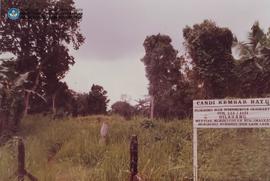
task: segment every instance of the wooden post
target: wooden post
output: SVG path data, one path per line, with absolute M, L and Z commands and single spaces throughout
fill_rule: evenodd
M 18 181 L 24 181 L 25 169 L 25 147 L 23 142 L 21 138 L 19 138 L 18 143 Z
M 137 136 L 135 135 L 133 135 L 131 140 L 130 147 L 130 170 L 131 174 L 130 177 L 130 181 L 135 181 L 135 176 L 137 175 L 138 171 L 138 143 Z
M 25 176 L 29 178 L 30 181 L 38 181 L 38 179 L 28 172 L 26 171 L 25 166 L 25 148 L 22 138 L 18 138 L 18 168 L 17 172 L 18 176 L 18 181 L 24 181 L 24 178 Z

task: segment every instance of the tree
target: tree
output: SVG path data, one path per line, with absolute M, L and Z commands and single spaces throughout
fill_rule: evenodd
M 75 105 L 74 113 L 77 115 L 84 116 L 88 115 L 88 94 L 84 93 L 80 94 L 77 94 L 76 99 L 76 101 L 74 105 Z
M 123 101 L 119 101 L 115 102 L 111 107 L 112 109 L 112 113 L 118 114 L 124 117 L 124 118 L 128 120 L 132 118 L 131 117 L 135 112 L 135 108 L 127 102 Z
M 145 99 L 140 99 L 136 101 L 138 103 L 135 105 L 136 115 L 144 116 L 145 117 L 149 117 L 150 111 L 150 99 L 148 98 L 143 98 Z
M 1 60 L 0 69 L 0 88 L 1 86 L 0 93 L 0 145 L 3 140 L 4 142 L 6 137 L 10 136 L 11 132 L 16 131 L 19 126 L 22 116 L 24 106 L 22 97 L 23 93 L 23 88 L 22 88 L 25 81 L 27 80 L 28 74 L 18 74 L 15 70 L 14 72 L 16 64 L 13 60 Z
M 238 77 L 241 89 L 238 90 L 239 96 L 248 97 L 259 97 L 269 93 L 270 91 L 270 43 L 270 38 L 269 33 L 267 34 L 259 27 L 259 22 L 255 22 L 251 29 L 248 38 L 248 42 L 236 42 L 235 46 L 239 51 L 240 59 L 236 60 L 237 64 L 236 70 Z
M 107 105 L 109 101 L 107 98 L 107 92 L 102 86 L 93 84 L 89 93 L 88 98 L 88 114 L 92 115 L 95 114 L 106 114 L 107 112 Z
M 46 93 L 50 95 L 54 100 L 56 87 L 57 87 L 60 79 L 64 76 L 70 65 L 74 65 L 74 59 L 69 53 L 69 49 L 70 45 L 73 45 L 74 49 L 78 49 L 84 41 L 84 39 L 79 29 L 79 24 L 81 20 L 81 13 L 75 8 L 73 0 L 60 1 L 42 0 L 30 0 L 26 1 L 9 1 L 3 4 L 2 9 L 5 13 L 9 7 L 13 6 L 20 7 L 22 14 L 22 18 L 15 22 L 1 17 L 0 24 L 0 32 L 1 36 L 0 49 L 0 54 L 7 52 L 14 54 L 17 59 L 17 65 L 16 70 L 20 73 L 29 72 L 33 75 L 29 77 L 27 88 L 32 91 L 25 93 L 25 113 L 27 113 L 31 92 L 36 90 L 40 87 L 42 82 L 49 85 Z M 66 19 L 59 17 L 64 14 L 72 14 L 73 18 Z M 33 12 L 39 16 L 34 17 L 30 17 L 29 12 Z
M 181 109 L 185 109 L 185 104 L 183 101 L 183 97 L 185 90 L 182 88 L 185 84 L 185 80 L 183 75 L 181 71 L 182 65 L 185 61 L 183 57 L 177 57 L 178 52 L 175 50 L 171 44 L 171 38 L 166 35 L 159 35 L 153 35 L 146 38 L 143 45 L 145 49 L 145 56 L 140 60 L 144 63 L 146 70 L 146 76 L 149 81 L 149 93 L 154 99 L 154 113 L 156 117 L 183 117 L 184 115 Z
M 233 35 L 231 31 L 227 28 L 222 28 L 218 27 L 215 23 L 208 20 L 206 20 L 200 24 L 196 24 L 192 27 L 187 27 L 183 30 L 183 34 L 185 41 L 185 45 L 189 55 L 192 61 L 191 61 L 193 73 L 193 81 L 197 83 L 197 87 L 201 87 L 203 93 L 201 98 L 223 98 L 232 94 L 234 94 L 234 88 L 236 77 L 234 71 L 233 71 L 235 67 L 231 49 L 233 44 Z
M 48 57 L 44 63 L 45 65 L 47 65 L 42 67 L 42 71 L 44 75 L 43 78 L 44 78 L 45 86 L 44 86 L 47 96 L 51 98 L 52 111 L 55 115 L 56 109 L 55 107 L 56 103 L 56 98 L 59 94 L 59 89 L 63 88 L 63 84 L 60 80 L 64 78 L 65 74 L 69 69 L 69 65 L 73 65 L 74 63 L 74 59 L 73 57 L 69 55 L 68 51 L 69 51 L 65 46 L 61 45 L 62 46 L 55 46 L 51 51 Z M 67 90 L 69 88 L 65 85 Z

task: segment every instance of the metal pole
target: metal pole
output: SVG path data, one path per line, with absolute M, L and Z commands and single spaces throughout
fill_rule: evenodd
M 198 170 L 198 165 L 197 150 L 197 128 L 195 127 L 193 127 L 193 181 L 198 181 L 198 173 L 197 168 Z

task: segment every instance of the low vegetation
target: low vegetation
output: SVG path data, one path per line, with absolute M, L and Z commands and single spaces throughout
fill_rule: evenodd
M 123 118 L 116 116 L 107 117 L 103 116 L 96 116 L 72 119 L 58 120 L 50 120 L 49 117 L 43 117 L 39 115 L 29 116 L 23 120 L 21 130 L 18 135 L 24 138 L 26 149 L 26 164 L 27 170 L 37 177 L 41 181 L 68 180 L 85 181 L 126 181 L 129 177 L 129 145 L 131 136 L 134 134 L 138 135 L 139 143 L 139 175 L 143 180 L 154 181 L 167 181 L 184 180 L 184 178 L 192 178 L 192 123 L 190 120 L 172 121 L 152 121 L 142 118 L 135 118 L 127 122 Z M 270 151 L 270 147 L 268 142 L 270 137 L 270 130 L 264 129 L 215 129 L 207 129 L 203 130 L 199 130 L 199 173 L 201 180 L 225 181 L 234 180 L 241 180 L 245 181 L 250 180 L 270 180 L 270 158 L 268 155 Z M 14 138 L 0 148 L 0 180 L 6 181 L 11 180 L 16 180 L 16 146 Z M 106 121 L 109 125 L 109 137 L 107 145 L 100 143 L 99 131 L 103 121 Z

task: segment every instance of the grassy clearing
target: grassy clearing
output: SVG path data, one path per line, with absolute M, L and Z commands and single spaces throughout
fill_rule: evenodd
M 109 135 L 109 142 L 107 146 L 99 143 L 99 131 L 102 123 L 97 121 L 97 116 L 73 119 L 57 120 L 50 121 L 48 117 L 43 117 L 39 115 L 27 117 L 23 122 L 20 134 L 25 139 L 26 149 L 26 163 L 27 169 L 41 181 L 52 181 L 56 180 L 67 181 L 124 181 L 128 180 L 129 174 L 129 145 L 130 139 L 133 134 L 137 134 L 139 141 L 139 171 L 142 178 L 149 181 L 181 181 L 185 177 L 192 177 L 192 124 L 190 120 L 185 120 L 169 122 L 159 121 L 149 122 L 142 118 L 135 118 L 130 121 L 125 121 L 121 118 L 116 116 L 109 117 L 101 116 L 102 120 L 106 120 L 110 124 Z M 266 129 L 247 129 L 243 130 L 235 129 L 206 129 L 199 131 L 199 174 L 202 180 L 211 180 L 215 181 L 222 180 L 241 180 L 245 181 L 250 180 L 270 180 L 270 159 L 269 155 L 270 149 L 269 143 L 270 131 Z M 16 170 L 16 148 L 13 140 L 0 149 L 0 181 L 17 180 L 13 176 Z

